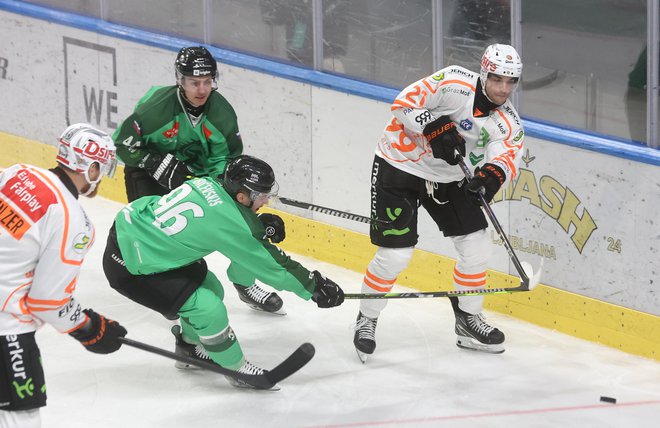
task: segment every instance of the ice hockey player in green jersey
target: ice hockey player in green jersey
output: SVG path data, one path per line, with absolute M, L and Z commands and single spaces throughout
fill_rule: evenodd
M 216 61 L 208 50 L 202 46 L 180 48 L 174 64 L 176 84 L 169 86 L 154 86 L 138 101 L 132 114 L 123 121 L 113 136 L 117 149 L 117 155 L 125 164 L 125 185 L 129 203 L 145 195 L 165 195 L 188 179 L 203 176 L 216 177 L 224 173 L 227 162 L 242 154 L 243 146 L 239 131 L 236 114 L 231 104 L 218 91 L 218 74 Z M 253 309 L 281 315 L 286 314 L 282 299 L 274 292 L 266 291 L 255 283 L 255 278 L 236 265 L 231 265 L 227 273 L 241 299 Z M 282 231 L 269 239 L 275 244 L 284 233 L 284 225 L 279 217 L 268 214 L 260 217 L 262 223 Z
M 222 182 L 208 177 L 191 179 L 164 196 L 146 196 L 131 203 L 119 212 L 110 231 L 103 261 L 103 268 L 111 287 L 138 303 L 157 311 L 169 319 L 180 318 L 181 332 L 176 325 L 173 331 L 177 339 L 176 352 L 204 359 L 209 358 L 223 367 L 250 374 L 260 374 L 265 371 L 247 362 L 229 322 L 226 308 L 223 302 L 223 286 L 213 272 L 209 271 L 203 257 L 217 251 L 259 279 L 278 289 L 292 292 L 306 300 L 312 299 L 320 308 L 338 306 L 344 301 L 343 292 L 338 285 L 317 271 L 311 272 L 268 241 L 263 224 L 255 213 L 278 189 L 273 170 L 265 161 L 243 154 L 229 163 Z M 233 381 L 234 386 L 247 386 Z

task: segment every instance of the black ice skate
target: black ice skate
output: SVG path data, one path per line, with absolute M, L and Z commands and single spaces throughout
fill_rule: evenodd
M 482 314 L 473 315 L 463 311 L 458 307 L 458 297 L 449 297 L 456 317 L 455 328 L 455 332 L 457 335 L 457 346 L 461 348 L 497 354 L 503 353 L 505 349 L 503 345 L 505 338 L 504 334 L 496 328 L 489 325 Z
M 251 375 L 258 375 L 267 374 L 269 371 L 258 367 L 246 360 L 240 368 L 236 371 L 240 373 Z M 229 383 L 235 387 L 240 388 L 257 389 L 249 384 L 241 380 L 230 377 L 229 376 L 225 376 Z M 266 390 L 275 391 L 281 390 L 280 389 L 279 385 L 276 384 Z
M 261 288 L 256 284 L 249 287 L 245 287 L 237 284 L 233 284 L 238 292 L 240 299 L 253 309 L 279 315 L 286 315 L 286 312 L 283 308 L 283 300 L 274 292 L 269 292 Z
M 362 363 L 366 363 L 369 354 L 373 354 L 376 347 L 375 336 L 375 331 L 377 323 L 377 318 L 370 318 L 365 316 L 360 312 L 359 312 L 355 326 L 354 343 L 358 356 Z
M 181 355 L 193 358 L 202 361 L 214 364 L 216 363 L 210 358 L 203 347 L 200 345 L 191 344 L 184 341 L 181 332 L 181 328 L 178 324 L 171 327 L 171 333 L 175 336 L 175 353 Z M 198 367 L 179 361 L 175 361 L 175 367 L 179 369 L 199 369 Z

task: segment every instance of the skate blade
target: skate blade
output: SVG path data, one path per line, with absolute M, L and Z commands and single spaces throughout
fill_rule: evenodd
M 360 359 L 361 363 L 364 364 L 367 362 L 369 354 L 367 354 L 355 348 L 359 359 Z
M 259 306 L 248 303 L 246 303 L 247 306 L 253 310 L 264 313 L 282 316 L 287 314 L 286 310 L 283 307 L 278 310 L 273 312 L 265 310 Z
M 228 379 L 230 385 L 236 388 L 246 390 L 272 391 L 278 391 L 282 388 L 278 385 L 280 384 L 275 384 L 271 387 L 266 389 L 262 389 L 256 388 L 246 383 L 240 382 L 241 381 L 230 380 Z
M 458 336 L 457 339 L 456 344 L 459 348 L 464 349 L 480 352 L 495 354 L 502 354 L 505 350 L 503 344 L 484 344 L 474 339 L 467 337 L 462 336 Z

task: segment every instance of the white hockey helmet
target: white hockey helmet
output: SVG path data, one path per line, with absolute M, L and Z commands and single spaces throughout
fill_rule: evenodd
M 487 47 L 482 57 L 480 71 L 481 84 L 484 89 L 489 72 L 495 74 L 502 76 L 515 78 L 519 80 L 521 76 L 523 66 L 520 57 L 513 46 L 502 44 L 493 44 Z
M 86 123 L 78 123 L 68 126 L 61 135 L 58 142 L 58 153 L 56 158 L 57 162 L 73 171 L 83 174 L 88 183 L 92 184 L 92 190 L 99 181 L 105 176 L 112 177 L 115 171 L 117 162 L 116 157 L 116 149 L 112 138 L 106 133 Z M 98 164 L 101 173 L 97 179 L 92 181 L 89 176 L 89 168 L 94 163 Z

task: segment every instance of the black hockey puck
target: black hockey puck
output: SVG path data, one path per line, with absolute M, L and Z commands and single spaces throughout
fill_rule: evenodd
M 611 403 L 612 404 L 616 404 L 617 400 L 614 398 L 605 396 L 601 396 L 600 399 L 601 402 Z

